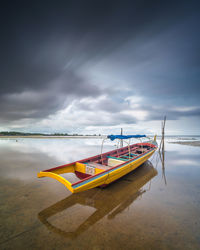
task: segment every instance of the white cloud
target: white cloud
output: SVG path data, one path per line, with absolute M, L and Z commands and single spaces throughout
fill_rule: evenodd
M 147 105 L 144 101 L 144 97 L 137 95 L 131 95 L 124 98 L 117 98 L 116 95 L 103 94 L 95 97 L 85 97 L 73 99 L 70 103 L 67 98 L 65 104 L 65 108 L 61 109 L 55 113 L 48 116 L 42 119 L 32 119 L 28 118 L 17 121 L 14 125 L 10 125 L 10 130 L 15 130 L 39 132 L 50 132 L 48 133 L 58 132 L 93 134 L 93 133 L 100 134 L 119 133 L 121 127 L 123 127 L 126 133 L 143 133 L 152 134 L 160 132 L 160 121 L 166 113 L 169 126 L 168 132 L 173 135 L 172 123 L 176 132 L 180 130 L 175 129 L 175 124 L 178 124 L 179 117 L 183 117 L 184 115 L 189 116 L 199 112 L 198 107 L 190 106 L 175 107 L 175 106 L 168 107 L 152 105 Z M 28 94 L 27 92 L 24 98 L 27 98 Z M 170 123 L 170 119 L 176 121 Z M 18 99 L 18 96 L 13 97 Z

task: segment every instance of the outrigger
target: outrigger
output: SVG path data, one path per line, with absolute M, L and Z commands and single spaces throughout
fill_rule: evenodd
M 60 182 L 66 186 L 72 193 L 76 193 L 97 187 L 104 187 L 123 176 L 132 171 L 138 167 L 152 156 L 156 150 L 158 146 L 156 140 L 156 135 L 153 140 L 151 140 L 130 145 L 130 143 L 126 146 L 104 153 L 88 158 L 84 159 L 74 162 L 39 172 L 37 176 L 39 177 L 50 177 Z M 114 140 L 117 139 L 121 140 L 135 138 L 141 139 L 147 135 L 109 135 L 106 139 Z M 66 174 L 67 173 L 74 173 L 79 179 L 79 181 L 71 183 L 61 175 Z M 103 149 L 103 142 L 102 146 Z

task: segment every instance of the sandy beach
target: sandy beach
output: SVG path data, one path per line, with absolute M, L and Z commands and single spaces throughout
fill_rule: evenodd
M 179 141 L 175 142 L 170 142 L 168 143 L 177 144 L 184 145 L 193 146 L 200 147 L 200 141 Z

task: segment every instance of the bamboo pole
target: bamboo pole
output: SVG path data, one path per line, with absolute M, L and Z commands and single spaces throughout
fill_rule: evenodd
M 166 120 L 166 116 L 164 116 L 164 119 L 161 126 L 162 134 L 161 140 L 159 148 L 159 151 L 164 151 L 165 149 L 164 141 L 165 139 L 165 128 Z
M 165 145 L 164 143 L 165 137 L 165 125 L 166 121 L 166 117 L 165 115 L 163 123 L 162 136 L 162 151 L 166 150 L 165 149 Z

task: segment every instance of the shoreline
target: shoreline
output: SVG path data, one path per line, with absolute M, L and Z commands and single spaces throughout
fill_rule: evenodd
M 186 145 L 191 146 L 200 147 L 200 141 L 179 141 L 175 142 L 167 142 L 169 143 L 182 145 Z
M 10 139 L 25 138 L 40 139 L 86 139 L 90 138 L 95 139 L 101 139 L 105 137 L 103 136 L 44 136 L 38 135 L 40 136 L 35 135 L 37 136 L 33 136 L 29 135 L 31 136 L 0 136 L 0 139 Z

